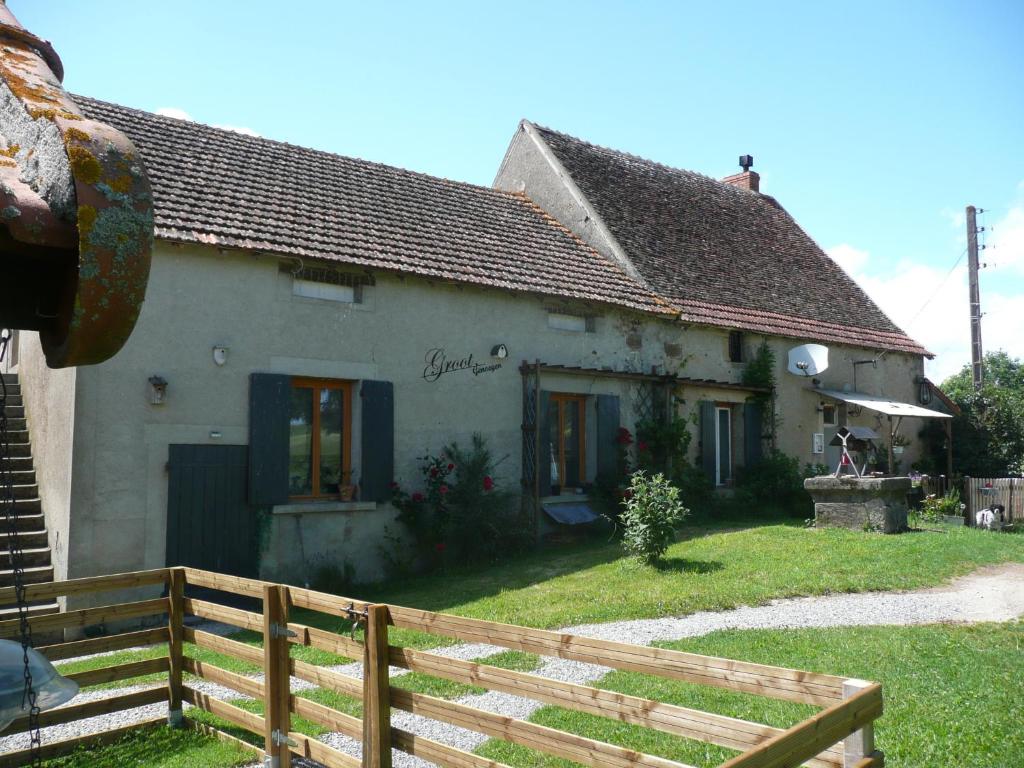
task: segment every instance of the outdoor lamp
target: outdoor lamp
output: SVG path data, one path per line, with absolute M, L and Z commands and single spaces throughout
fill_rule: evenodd
M 0 730 L 7 728 L 17 717 L 28 714 L 27 703 L 24 699 L 25 653 L 20 643 L 10 640 L 0 640 Z M 79 684 L 60 675 L 46 658 L 31 646 L 27 650 L 28 665 L 32 678 L 32 685 L 37 695 L 36 703 L 40 710 L 47 710 L 65 703 L 79 692 Z

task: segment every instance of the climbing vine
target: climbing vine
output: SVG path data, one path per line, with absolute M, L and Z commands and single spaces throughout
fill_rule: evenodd
M 746 386 L 755 387 L 761 390 L 749 396 L 748 401 L 760 406 L 762 417 L 762 434 L 770 439 L 774 446 L 778 422 L 775 414 L 774 403 L 776 387 L 775 369 L 776 365 L 776 357 L 766 339 L 763 340 L 742 372 L 741 381 Z

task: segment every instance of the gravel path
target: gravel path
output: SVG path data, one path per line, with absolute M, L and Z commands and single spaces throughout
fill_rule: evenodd
M 944 586 L 910 592 L 877 592 L 776 600 L 763 606 L 739 608 L 720 612 L 699 612 L 682 617 L 614 622 L 566 627 L 561 632 L 642 645 L 704 635 L 718 630 L 743 629 L 925 624 L 943 622 L 1002 622 L 1024 617 L 1024 564 L 1009 564 L 980 570 Z M 484 735 L 397 710 L 392 713 L 392 725 L 470 752 L 488 737 Z M 42 730 L 44 742 L 109 728 L 165 712 L 165 705 L 155 705 Z M 524 720 L 543 704 L 519 697 L 493 691 L 459 698 L 458 703 Z M 587 684 L 599 680 L 609 668 L 556 658 L 545 658 L 535 674 L 561 681 Z M 470 660 L 499 652 L 504 649 L 477 643 L 435 648 L 434 654 Z M 359 757 L 360 744 L 338 733 L 321 735 L 323 742 Z M 394 765 L 400 768 L 430 765 L 397 750 L 393 754 Z M 220 698 L 245 698 L 238 694 L 208 683 L 199 683 L 196 687 Z M 0 751 L 16 748 L 25 741 L 24 735 L 0 738 Z M 361 664 L 348 664 L 333 668 L 347 675 L 362 677 Z M 74 703 L 111 694 L 110 690 L 78 695 Z M 293 691 L 312 687 L 293 678 Z M 405 670 L 391 668 L 392 676 L 404 674 Z M 318 765 L 296 760 L 296 764 Z

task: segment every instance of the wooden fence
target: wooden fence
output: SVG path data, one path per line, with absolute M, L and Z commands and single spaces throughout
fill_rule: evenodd
M 186 568 L 173 568 L 29 586 L 29 600 L 151 585 L 166 585 L 165 597 L 73 611 L 31 619 L 34 630 L 52 630 L 166 614 L 165 626 L 39 648 L 51 660 L 166 642 L 167 656 L 68 675 L 83 686 L 166 672 L 167 682 L 43 713 L 40 724 L 47 726 L 166 701 L 170 723 L 202 730 L 266 756 L 271 766 L 289 766 L 292 755 L 310 758 L 330 768 L 390 768 L 393 748 L 451 768 L 503 768 L 501 764 L 390 725 L 392 709 L 410 712 L 585 765 L 618 768 L 690 768 L 673 761 L 390 685 L 389 666 L 520 696 L 740 751 L 719 768 L 781 768 L 806 764 L 818 768 L 879 768 L 884 756 L 873 748 L 873 722 L 883 713 L 880 684 L 815 673 L 588 638 L 384 604 L 371 604 L 305 589 Z M 790 728 L 785 729 L 534 675 L 389 644 L 390 626 L 770 697 L 820 706 L 822 711 Z M 290 676 L 362 700 L 362 719 L 291 693 Z M 308 646 L 363 661 L 363 680 L 290 657 L 290 644 Z M 291 729 L 292 714 L 362 742 L 362 760 Z M 288 620 L 292 607 L 357 621 L 362 629 L 362 640 Z M 183 641 L 262 667 L 262 679 L 251 678 L 183 654 Z M 255 714 L 197 690 L 183 679 L 186 673 L 264 702 L 264 715 Z M 182 716 L 182 701 L 258 736 L 263 749 Z M 186 625 L 185 616 L 199 617 L 262 633 L 262 648 Z M 113 741 L 132 729 L 164 722 L 161 718 L 93 735 L 44 744 L 44 755 L 56 756 L 86 743 Z M 186 596 L 189 585 L 261 600 L 262 613 Z M 28 751 L 0 753 L 0 767 L 24 764 Z M 17 621 L 0 622 L 0 637 L 15 635 Z M 26 729 L 23 720 L 14 722 L 6 734 Z M 0 589 L 0 599 L 14 600 L 8 589 Z
M 979 510 L 999 503 L 1005 507 L 1004 522 L 1017 525 L 1024 523 L 1024 478 L 983 478 L 965 477 L 964 482 L 964 502 L 967 506 L 967 513 L 969 524 L 974 525 L 975 513 Z

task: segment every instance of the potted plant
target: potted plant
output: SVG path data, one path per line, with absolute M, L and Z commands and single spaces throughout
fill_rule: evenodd
M 893 453 L 896 455 L 902 455 L 906 446 L 910 444 L 910 439 L 901 434 L 898 434 L 893 437 L 892 443 Z

